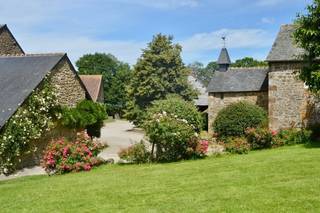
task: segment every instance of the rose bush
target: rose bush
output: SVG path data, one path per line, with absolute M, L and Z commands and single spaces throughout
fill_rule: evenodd
M 45 151 L 43 156 L 42 165 L 45 169 L 47 173 L 51 174 L 53 173 L 57 174 L 61 174 L 70 172 L 87 171 L 91 170 L 92 167 L 97 166 L 103 163 L 103 160 L 97 157 L 100 151 L 104 147 L 99 143 L 94 142 L 85 132 L 81 132 L 77 134 L 76 141 L 69 141 L 64 138 L 61 138 L 50 143 Z

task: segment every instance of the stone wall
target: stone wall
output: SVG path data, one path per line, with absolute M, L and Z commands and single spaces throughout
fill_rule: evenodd
M 296 72 L 301 68 L 301 63 L 294 62 L 288 63 L 270 63 L 269 82 L 269 127 L 274 130 L 276 130 L 294 127 L 303 127 L 314 124 L 319 121 L 319 101 L 312 95 L 310 93 L 302 81 L 298 79 Z
M 3 27 L 3 29 L 0 29 L 0 55 L 21 55 L 25 53 L 23 51 L 17 42 L 6 27 Z
M 212 132 L 212 124 L 214 121 L 219 111 L 225 107 L 233 103 L 241 101 L 246 101 L 253 104 L 256 104 L 262 107 L 266 110 L 268 110 L 268 93 L 269 92 L 266 91 L 262 92 L 245 92 L 223 93 L 209 93 L 209 97 L 208 116 L 208 128 L 209 132 Z
M 73 72 L 71 67 L 67 60 L 68 59 L 63 59 L 54 69 L 52 72 L 51 77 L 51 84 L 53 85 L 59 104 L 63 105 L 64 106 L 74 107 L 77 103 L 86 98 L 86 94 L 85 90 L 80 83 L 79 79 L 74 72 Z
M 72 69 L 66 58 L 64 59 L 54 68 L 50 77 L 52 86 L 54 87 L 58 102 L 62 105 L 72 107 L 76 105 L 80 101 L 86 99 L 86 93 Z M 53 139 L 57 139 L 63 137 L 71 139 L 75 139 L 76 135 L 76 132 L 72 130 L 57 126 L 57 127 L 44 135 L 38 140 L 34 141 L 34 144 L 37 148 L 37 152 L 24 155 L 21 162 L 18 166 L 19 169 L 36 165 L 40 164 L 43 154 L 43 152 L 47 146 Z

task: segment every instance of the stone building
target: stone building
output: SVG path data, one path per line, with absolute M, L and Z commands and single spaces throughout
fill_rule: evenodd
M 104 92 L 103 83 L 103 79 L 102 75 L 80 75 L 80 77 L 90 95 L 93 101 L 96 102 L 104 103 Z
M 7 26 L 8 25 L 0 25 L 0 55 L 23 55 L 24 53 L 23 49 L 21 47 L 12 34 Z
M 215 73 L 208 87 L 208 92 L 209 96 L 208 105 L 209 129 L 212 130 L 212 124 L 220 110 L 229 104 L 240 101 L 247 101 L 260 106 L 267 110 L 269 118 L 269 128 L 275 130 L 296 127 L 303 127 L 314 124 L 320 121 L 320 112 L 319 114 L 320 105 L 316 97 L 313 96 L 304 85 L 302 81 L 298 79 L 296 72 L 302 67 L 302 62 L 299 58 L 304 51 L 296 45 L 293 38 L 294 25 L 283 25 L 267 58 L 269 66 L 265 68 L 247 68 L 239 69 L 229 68 L 231 61 L 227 49 L 223 48 L 218 60 L 219 68 Z
M 2 129 L 4 129 L 6 124 L 15 113 L 26 101 L 36 88 L 42 88 L 43 83 L 46 78 L 49 79 L 49 83 L 52 87 L 56 95 L 57 100 L 60 105 L 72 107 L 82 100 L 91 98 L 84 85 L 66 54 L 62 53 L 56 54 L 25 54 L 20 46 L 10 32 L 6 25 L 2 25 L 0 32 L 0 135 Z M 36 144 L 43 148 L 52 138 L 63 136 L 70 133 L 55 129 L 43 136 L 43 140 Z M 43 150 L 39 148 L 39 152 L 34 155 L 36 156 L 29 156 L 22 164 L 22 166 L 35 164 L 39 163 L 40 156 Z
M 219 68 L 215 73 L 213 78 L 207 88 L 208 94 L 208 129 L 211 130 L 212 128 L 212 124 L 216 117 L 219 111 L 232 103 L 242 101 L 247 101 L 251 103 L 256 104 L 262 107 L 267 110 L 268 108 L 268 83 L 267 76 L 268 68 L 230 68 L 231 62 L 227 49 L 223 48 L 221 51 L 217 64 L 218 64 Z

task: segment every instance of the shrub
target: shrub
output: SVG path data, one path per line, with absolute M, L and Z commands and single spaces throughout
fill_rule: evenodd
M 192 125 L 189 124 L 187 120 L 183 119 L 175 118 L 177 117 L 163 112 L 154 115 L 151 120 L 145 122 L 144 128 L 149 139 L 152 144 L 156 146 L 156 161 L 167 162 L 174 161 L 188 158 L 190 155 L 188 148 L 190 148 L 190 143 L 195 137 L 195 130 Z
M 292 129 L 281 130 L 278 134 L 275 139 L 276 140 L 282 141 L 282 143 L 286 145 L 305 144 L 310 142 L 311 140 L 312 132 L 311 130 L 301 129 L 296 129 L 292 128 Z
M 150 152 L 147 148 L 144 142 L 142 141 L 129 147 L 125 149 L 122 149 L 118 154 L 120 158 L 129 162 L 132 163 L 140 164 L 149 162 L 151 153 Z
M 164 100 L 153 101 L 152 106 L 148 109 L 147 114 L 147 120 L 150 119 L 156 114 L 164 112 L 173 116 L 179 119 L 183 119 L 187 121 L 189 123 L 188 124 L 192 125 L 195 130 L 195 131 L 200 132 L 203 126 L 203 117 L 201 113 L 200 113 L 192 102 L 189 102 L 185 101 L 181 98 L 180 97 L 171 95 L 172 96 L 169 96 Z
M 103 160 L 97 157 L 100 151 L 103 147 L 101 144 L 93 142 L 87 134 L 83 132 L 78 133 L 76 141 L 71 142 L 65 139 L 66 138 L 61 138 L 50 143 L 45 151 L 42 163 L 42 165 L 45 169 L 47 173 L 51 174 L 52 173 L 61 174 L 70 172 L 87 171 L 91 170 L 92 167 L 97 166 L 103 163 Z
M 230 136 L 244 136 L 246 128 L 255 128 L 265 123 L 267 119 L 266 113 L 261 107 L 245 102 L 237 102 L 239 103 L 234 103 L 221 110 L 218 114 L 213 124 L 214 132 L 218 133 L 219 137 Z
M 226 151 L 235 154 L 246 154 L 250 151 L 251 147 L 249 143 L 247 142 L 246 138 L 242 137 L 229 137 L 226 141 L 225 145 Z
M 246 137 L 248 142 L 251 146 L 252 149 L 262 149 L 271 148 L 273 144 L 273 136 L 272 132 L 268 131 L 270 130 L 266 128 L 248 128 L 246 131 Z
M 104 123 L 104 119 L 106 118 L 106 109 L 104 105 L 102 104 L 86 100 L 82 100 L 84 101 L 79 102 L 75 108 L 68 108 L 66 107 L 62 109 L 62 117 L 60 123 L 61 121 L 62 126 L 73 129 L 87 129 L 88 134 L 92 137 L 100 137 L 100 130 L 102 127 Z

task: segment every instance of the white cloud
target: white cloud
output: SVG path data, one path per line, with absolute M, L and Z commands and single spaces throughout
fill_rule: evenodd
M 116 56 L 120 60 L 127 62 L 131 64 L 135 64 L 137 59 L 141 53 L 141 49 L 145 47 L 146 43 L 142 42 L 131 41 L 111 40 L 110 41 L 104 40 L 97 40 L 86 37 L 69 37 L 66 35 L 46 35 L 30 36 L 26 35 L 21 37 L 24 38 L 20 41 L 22 46 L 27 53 L 36 53 L 59 52 L 67 52 L 72 62 L 74 62 L 80 57 L 84 54 L 90 53 L 101 52 L 110 53 Z
M 273 40 L 272 35 L 265 31 L 260 29 L 222 29 L 207 33 L 202 33 L 196 34 L 189 38 L 181 42 L 182 45 L 185 52 L 198 52 L 221 48 L 223 44 L 221 37 L 226 35 L 227 39 L 227 48 L 258 48 L 267 47 L 271 45 Z
M 261 20 L 262 23 L 268 24 L 272 24 L 276 21 L 275 20 L 274 18 L 263 17 Z

